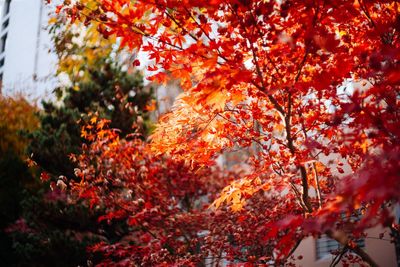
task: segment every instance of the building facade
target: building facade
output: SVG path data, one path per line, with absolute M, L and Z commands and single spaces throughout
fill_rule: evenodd
M 1 94 L 6 96 L 21 92 L 31 100 L 49 96 L 56 83 L 55 73 L 56 57 L 54 53 L 51 53 L 51 38 L 46 27 L 48 23 L 51 7 L 46 5 L 44 0 L 0 0 L 0 9 L 1 13 L 0 18 L 0 68 Z
M 330 267 L 335 257 L 331 252 L 338 249 L 338 243 L 335 241 L 324 236 L 323 235 L 319 240 L 312 237 L 309 237 L 303 240 L 294 254 L 297 266 L 308 267 Z M 362 239 L 357 242 L 359 246 L 363 248 L 368 255 L 380 266 L 385 267 L 396 267 L 400 266 L 397 261 L 394 243 L 390 242 L 390 229 L 378 227 L 367 229 L 367 237 Z M 343 266 L 341 262 L 336 266 Z M 352 266 L 359 266 L 357 265 L 349 265 Z M 382 232 L 384 236 L 381 236 Z

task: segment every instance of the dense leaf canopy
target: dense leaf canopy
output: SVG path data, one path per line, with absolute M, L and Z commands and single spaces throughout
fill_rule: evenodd
M 221 152 L 250 148 L 250 155 L 246 161 L 249 167 L 247 175 L 229 185 L 214 203 L 217 208 L 225 202 L 236 211 L 249 208 L 244 205 L 258 193 L 275 204 L 269 217 L 271 222 L 263 226 L 265 241 L 278 240 L 275 251 L 279 259 L 286 260 L 305 235 L 325 232 L 342 244 L 347 245 L 365 261 L 375 267 L 373 260 L 349 240 L 362 230 L 376 224 L 392 227 L 392 219 L 387 207 L 399 201 L 399 138 L 400 73 L 399 58 L 400 5 L 395 1 L 378 0 L 334 1 L 327 0 L 285 1 L 238 0 L 186 1 L 165 0 L 160 1 L 98 0 L 95 5 L 86 5 L 85 0 L 60 6 L 72 19 L 99 22 L 98 30 L 105 37 L 118 36 L 122 47 L 148 53 L 151 64 L 147 69 L 153 73 L 150 79 L 163 84 L 170 79 L 179 79 L 184 92 L 171 112 L 162 118 L 152 138 L 152 151 L 161 154 L 165 153 L 195 166 L 209 166 Z M 349 230 L 344 227 L 353 213 L 361 211 L 363 215 L 361 220 Z

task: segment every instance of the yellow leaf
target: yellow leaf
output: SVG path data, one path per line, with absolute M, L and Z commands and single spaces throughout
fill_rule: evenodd
M 54 24 L 57 22 L 57 18 L 55 17 L 51 17 L 48 22 L 49 25 Z
M 282 132 L 285 128 L 285 126 L 281 123 L 277 123 L 275 127 L 275 131 L 276 130 L 280 132 Z
M 215 91 L 213 92 L 207 96 L 206 101 L 207 104 L 213 107 L 218 110 L 224 110 L 225 106 L 226 103 L 228 99 L 228 95 L 226 93 L 219 91 Z

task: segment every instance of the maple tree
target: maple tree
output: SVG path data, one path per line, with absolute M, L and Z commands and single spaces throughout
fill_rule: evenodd
M 246 162 L 249 166 L 247 175 L 227 186 L 213 204 L 217 208 L 226 203 L 235 211 L 248 210 L 247 204 L 260 194 L 274 205 L 269 215 L 269 223 L 263 224 L 264 243 L 273 242 L 277 262 L 285 262 L 304 237 L 311 234 L 325 233 L 350 249 L 371 266 L 377 266 L 373 259 L 351 241 L 367 228 L 379 224 L 395 229 L 389 207 L 399 202 L 399 123 L 400 87 L 399 55 L 400 7 L 397 1 L 379 0 L 333 1 L 325 0 L 289 1 L 260 1 L 244 0 L 224 1 L 168 0 L 158 1 L 98 0 L 95 5 L 86 5 L 85 1 L 66 2 L 58 9 L 65 11 L 72 20 L 83 20 L 98 23 L 98 31 L 106 38 L 118 36 L 120 46 L 147 53 L 152 63 L 147 70 L 154 73 L 150 79 L 163 84 L 170 79 L 179 79 L 184 92 L 170 113 L 162 118 L 152 138 L 152 151 L 183 160 L 194 167 L 211 165 L 220 152 L 251 148 L 251 154 Z M 362 212 L 361 220 L 349 227 L 353 213 Z
M 167 157 L 157 156 L 152 153 L 149 146 L 134 133 L 121 139 L 118 129 L 109 128 L 110 121 L 95 118 L 82 129 L 89 142 L 83 149 L 83 153 L 71 156 L 78 166 L 74 171 L 79 180 L 69 182 L 69 195 L 73 201 L 85 200 L 92 209 L 100 211 L 98 222 L 102 230 L 100 242 L 88 248 L 95 255 L 99 254 L 103 256 L 91 261 L 97 266 L 202 266 L 206 264 L 219 264 L 225 260 L 229 262 L 270 262 L 273 258 L 273 244 L 265 243 L 264 235 L 260 234 L 264 225 L 271 222 L 269 215 L 277 204 L 278 198 L 273 202 L 257 193 L 248 203 L 249 209 L 232 213 L 229 209 L 225 208 L 210 212 L 209 206 L 226 183 L 238 177 L 243 173 L 223 171 L 217 168 L 199 168 L 194 171 L 182 161 L 177 161 Z

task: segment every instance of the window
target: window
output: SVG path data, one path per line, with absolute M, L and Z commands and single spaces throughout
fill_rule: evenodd
M 2 30 L 6 29 L 8 27 L 9 23 L 9 18 L 8 18 L 3 22 L 2 26 Z
M 10 8 L 11 0 L 6 0 L 5 4 L 4 5 L 4 13 L 3 17 L 7 15 L 10 11 Z
M 5 34 L 1 37 L 0 44 L 0 53 L 3 53 L 5 51 L 7 38 L 7 34 Z
M 325 257 L 331 255 L 332 251 L 339 249 L 339 243 L 338 243 L 334 240 L 329 238 L 326 236 L 322 236 L 322 237 L 316 240 L 316 256 L 317 260 Z
M 340 249 L 340 244 L 334 240 L 327 237 L 328 236 L 323 235 L 322 237 L 316 240 L 316 259 L 318 260 L 328 256 L 332 255 L 332 252 Z M 365 247 L 365 242 L 362 238 L 355 241 L 358 246 L 362 248 Z
M 0 96 L 2 92 L 3 82 L 3 73 L 0 73 Z

